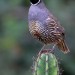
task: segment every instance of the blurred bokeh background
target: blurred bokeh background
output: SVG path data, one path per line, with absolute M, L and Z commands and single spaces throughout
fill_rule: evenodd
M 32 58 L 37 56 L 37 54 L 43 45 L 33 38 L 30 34 L 28 28 L 28 20 L 27 22 L 28 16 L 28 10 L 30 6 L 30 4 L 29 0 L 0 0 L 0 75 L 32 75 L 31 67 L 33 62 Z M 55 54 L 57 57 L 58 58 L 63 60 L 60 60 L 60 69 L 64 70 L 63 74 L 61 75 L 75 75 L 75 0 L 44 0 L 45 3 L 48 9 L 57 17 L 61 24 L 65 29 L 66 37 L 66 41 L 70 49 L 70 53 L 65 55 L 66 54 L 64 54 L 56 48 Z

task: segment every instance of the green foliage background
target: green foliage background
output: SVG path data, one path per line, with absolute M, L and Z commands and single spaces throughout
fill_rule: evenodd
M 0 0 L 0 75 L 31 75 L 31 72 L 30 68 L 32 64 L 32 57 L 37 55 L 37 54 L 43 45 L 33 38 L 30 34 L 28 28 L 28 20 L 27 14 L 28 16 L 28 10 L 30 5 L 29 0 Z M 60 51 L 57 49 L 55 50 L 55 54 L 59 59 L 63 59 L 59 62 L 61 63 L 60 65 L 64 71 L 62 75 L 75 75 L 75 1 L 73 0 L 44 0 L 45 3 L 47 7 L 58 19 L 63 27 L 65 28 L 66 38 L 67 43 L 70 49 L 70 53 L 65 55 Z

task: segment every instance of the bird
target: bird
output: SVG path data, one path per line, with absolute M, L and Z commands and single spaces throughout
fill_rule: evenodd
M 28 20 L 29 30 L 32 36 L 36 39 L 43 43 L 45 45 L 43 47 L 46 45 L 50 44 L 54 44 L 53 48 L 55 48 L 56 45 L 60 51 L 61 50 L 64 54 L 65 54 L 69 52 L 70 52 L 70 51 L 65 41 L 65 32 L 64 27 L 61 26 L 59 21 L 57 19 L 51 12 L 52 11 L 49 11 L 45 5 L 44 1 L 42 0 L 30 0 L 31 5 L 29 9 L 28 16 Z

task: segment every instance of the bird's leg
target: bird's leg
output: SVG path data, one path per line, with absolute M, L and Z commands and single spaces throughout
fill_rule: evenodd
M 44 45 L 41 49 L 39 53 L 40 55 L 44 49 L 46 45 L 44 43 Z
M 45 47 L 46 45 L 44 43 L 44 45 L 41 49 L 41 52 Z
M 48 49 L 44 52 L 50 53 L 48 52 L 53 53 L 54 50 L 56 45 L 58 44 L 54 44 L 52 47 L 52 49 Z
M 55 48 L 56 44 L 54 44 L 51 50 L 51 52 L 53 52 Z

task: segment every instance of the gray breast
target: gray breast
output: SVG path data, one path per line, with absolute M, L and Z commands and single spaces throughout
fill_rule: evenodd
M 29 21 L 34 20 L 35 21 L 39 21 L 43 23 L 44 21 L 48 16 L 48 10 L 47 12 L 45 7 L 45 10 L 43 7 L 42 9 L 37 7 L 38 6 L 34 6 L 32 5 L 29 10 L 28 19 Z

